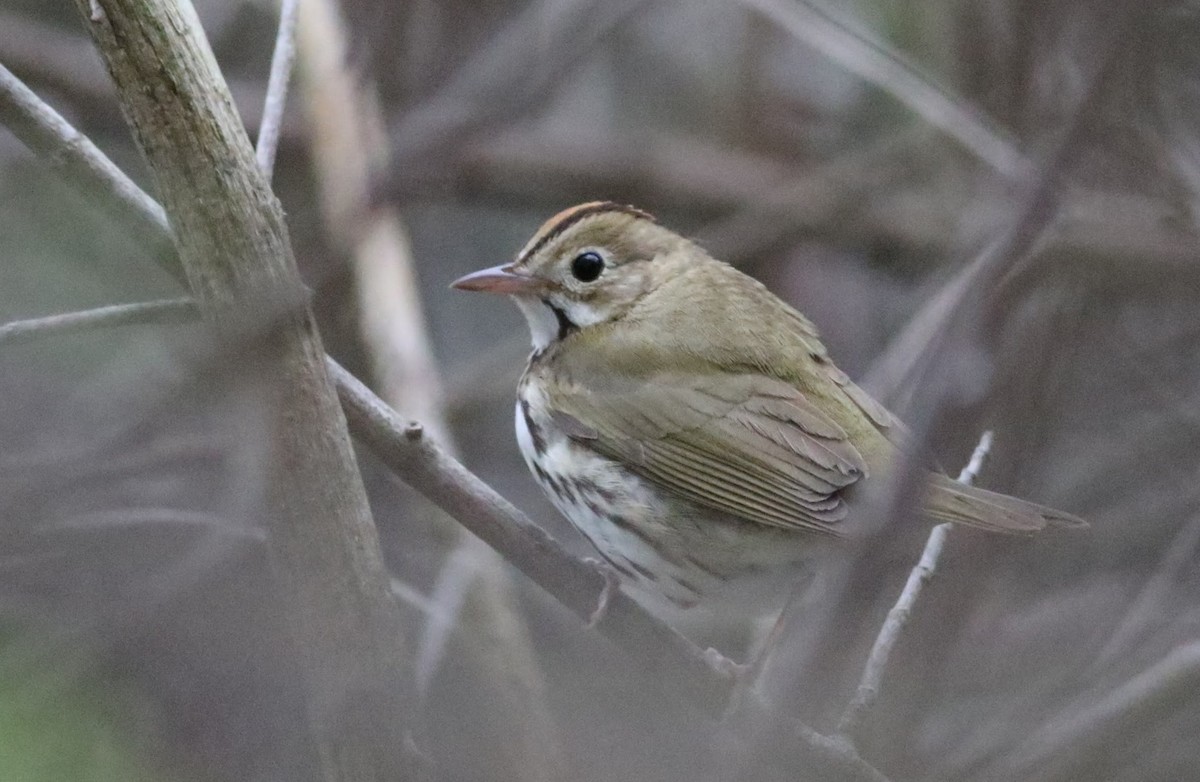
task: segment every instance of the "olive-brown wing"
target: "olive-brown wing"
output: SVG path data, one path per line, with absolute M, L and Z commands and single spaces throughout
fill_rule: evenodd
M 831 533 L 848 511 L 841 491 L 866 476 L 866 464 L 844 430 L 789 384 L 757 374 L 722 374 L 713 378 L 667 371 L 635 382 L 606 383 L 604 388 L 584 388 L 572 383 L 549 388 L 548 399 L 553 417 L 569 436 L 687 500 L 755 522 L 773 526 Z

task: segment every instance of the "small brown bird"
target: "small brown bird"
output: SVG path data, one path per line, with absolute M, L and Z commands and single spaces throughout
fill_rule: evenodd
M 476 272 L 454 282 L 457 289 L 510 294 L 529 322 L 534 350 L 517 390 L 516 425 L 519 447 L 532 473 L 559 511 L 575 525 L 620 576 L 624 587 L 648 608 L 680 628 L 699 614 L 773 615 L 783 605 L 798 564 L 809 558 L 817 541 L 851 534 L 865 484 L 879 485 L 899 451 L 901 425 L 832 363 L 812 323 L 761 285 L 633 207 L 597 201 L 567 209 L 546 222 L 512 263 Z M 1083 524 L 1073 516 L 1001 494 L 963 485 L 931 472 L 924 510 L 929 517 L 1003 532 L 1030 533 L 1050 524 Z

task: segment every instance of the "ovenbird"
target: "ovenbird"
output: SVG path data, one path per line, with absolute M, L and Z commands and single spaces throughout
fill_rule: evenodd
M 634 207 L 596 201 L 567 209 L 545 222 L 512 263 L 472 273 L 452 283 L 458 289 L 510 294 L 528 321 L 534 348 L 516 394 L 517 441 L 528 467 L 558 510 L 590 541 L 635 599 L 677 626 L 687 625 L 685 612 L 700 610 L 768 615 L 782 606 L 797 564 L 806 560 L 818 541 L 854 533 L 855 508 L 863 504 L 864 485 L 878 485 L 899 453 L 901 425 L 832 363 L 812 323 L 761 285 Z M 1028 533 L 1050 524 L 1083 524 L 1073 516 L 1008 496 L 960 484 L 931 472 L 923 509 L 928 517 L 997 531 Z

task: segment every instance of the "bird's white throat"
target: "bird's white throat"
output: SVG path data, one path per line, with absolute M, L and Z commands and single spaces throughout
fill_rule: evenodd
M 513 300 L 519 308 L 526 319 L 530 330 L 532 346 L 535 352 L 543 350 L 556 339 L 559 331 L 558 319 L 550 307 L 540 299 L 528 296 L 511 296 Z

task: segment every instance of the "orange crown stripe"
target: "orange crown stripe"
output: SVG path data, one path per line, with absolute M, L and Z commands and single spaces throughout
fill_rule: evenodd
M 654 222 L 658 222 L 651 214 L 632 206 L 609 201 L 593 201 L 576 205 L 562 210 L 543 223 L 517 258 L 518 263 L 527 259 L 572 225 L 588 217 L 613 212 L 627 214 Z

